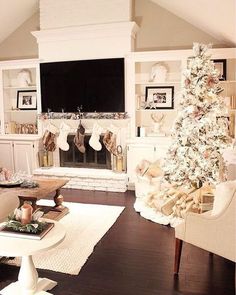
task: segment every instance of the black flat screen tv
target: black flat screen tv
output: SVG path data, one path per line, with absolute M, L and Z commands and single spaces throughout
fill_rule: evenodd
M 88 60 L 42 63 L 40 65 L 41 98 L 42 102 L 42 112 L 48 112 L 49 108 L 53 112 L 61 112 L 63 108 L 65 112 L 78 112 L 78 107 L 82 107 L 82 112 L 125 112 L 124 67 L 124 58 L 112 58 L 110 59 L 104 59 Z

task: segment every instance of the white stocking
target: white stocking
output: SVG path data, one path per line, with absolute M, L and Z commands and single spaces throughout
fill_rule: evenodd
M 102 146 L 99 140 L 100 139 L 100 135 L 102 131 L 102 127 L 101 127 L 96 123 L 94 123 L 92 134 L 89 141 L 89 144 L 94 150 L 99 151 L 102 149 Z
M 55 134 L 59 131 L 57 127 L 50 122 L 47 126 L 46 129 L 50 132 L 55 135 Z
M 68 151 L 69 149 L 69 144 L 67 142 L 67 137 L 69 133 L 71 128 L 69 127 L 71 126 L 69 126 L 63 122 L 62 122 L 60 126 L 60 132 L 58 137 L 57 142 L 59 148 L 64 151 Z

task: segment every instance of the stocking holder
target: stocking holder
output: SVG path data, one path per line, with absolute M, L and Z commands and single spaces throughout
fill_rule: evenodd
M 83 108 L 82 104 L 81 106 L 78 106 L 77 108 L 79 119 L 83 118 L 82 117 L 82 115 L 81 111 Z M 81 123 L 81 122 L 80 121 L 80 123 Z

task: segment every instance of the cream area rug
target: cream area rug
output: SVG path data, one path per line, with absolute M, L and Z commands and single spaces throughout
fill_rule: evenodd
M 59 221 L 59 222 L 63 224 L 66 230 L 66 238 L 60 245 L 48 251 L 33 256 L 33 260 L 36 268 L 50 270 L 75 275 L 77 275 L 98 242 L 111 227 L 115 222 L 124 209 L 124 207 L 117 206 L 97 205 L 91 204 L 69 203 L 64 202 L 63 205 L 67 206 L 70 212 Z M 20 259 L 18 257 L 12 260 L 8 260 L 7 264 L 20 265 Z M 37 204 L 46 205 L 53 205 L 53 201 L 47 200 L 40 200 Z

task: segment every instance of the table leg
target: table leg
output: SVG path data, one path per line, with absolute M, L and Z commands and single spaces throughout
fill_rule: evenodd
M 25 293 L 26 294 L 34 294 L 37 288 L 38 276 L 38 274 L 33 262 L 32 257 L 33 256 L 23 256 L 22 258 L 20 272 L 19 271 L 18 281 L 22 291 L 23 289 Z
M 38 274 L 33 262 L 32 257 L 33 256 L 23 256 L 22 258 L 20 270 L 18 277 L 18 281 L 14 283 L 11 284 L 0 291 L 0 295 L 30 295 L 37 294 L 35 295 L 52 294 L 44 291 L 50 290 L 57 285 L 57 282 L 44 278 L 38 278 Z
M 62 205 L 63 201 L 63 197 L 60 193 L 60 189 L 58 189 L 57 188 L 56 193 L 54 197 L 54 201 L 55 203 L 54 210 L 60 212 L 62 212 L 63 211 L 65 207 Z

